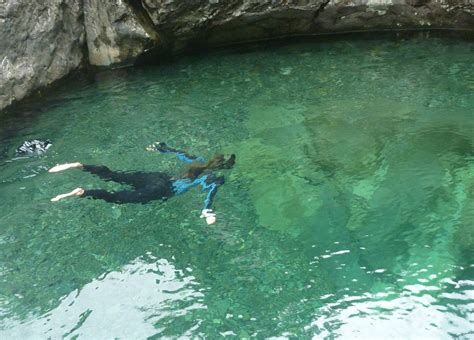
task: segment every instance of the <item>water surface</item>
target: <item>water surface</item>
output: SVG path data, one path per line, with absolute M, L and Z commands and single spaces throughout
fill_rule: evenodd
M 341 39 L 252 48 L 186 57 L 169 65 L 98 72 L 93 79 L 71 80 L 42 99 L 31 101 L 0 117 L 0 334 L 2 338 L 68 338 L 253 337 L 395 337 L 470 338 L 474 336 L 474 75 L 472 42 L 420 36 L 410 39 Z M 179 175 L 185 167 L 173 157 L 144 151 L 147 144 L 158 140 L 208 158 L 217 152 L 236 153 L 238 162 L 232 171 L 223 171 L 227 181 L 217 194 L 214 206 L 219 223 L 209 227 L 199 217 L 204 194 L 197 189 L 163 203 L 117 205 L 85 199 L 73 199 L 53 204 L 48 199 L 76 187 L 117 189 L 121 187 L 76 170 L 51 175 L 45 170 L 58 163 L 73 161 L 105 165 L 118 170 L 165 171 Z M 14 149 L 29 138 L 50 138 L 54 145 L 44 157 L 14 159 Z

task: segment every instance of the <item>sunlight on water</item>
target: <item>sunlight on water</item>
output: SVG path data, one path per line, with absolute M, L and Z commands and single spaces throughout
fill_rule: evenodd
M 76 338 L 216 337 L 227 336 L 248 337 L 441 338 L 474 336 L 474 75 L 472 42 L 420 36 L 409 39 L 339 39 L 274 46 L 260 46 L 187 57 L 167 66 L 102 71 L 92 79 L 73 80 L 43 100 L 31 101 L 0 117 L 0 337 L 5 338 Z M 115 189 L 121 186 L 77 170 L 52 175 L 45 170 L 56 164 L 71 161 L 106 165 L 115 170 L 163 171 L 180 175 L 186 167 L 172 156 L 146 152 L 145 146 L 157 140 L 208 158 L 217 152 L 236 153 L 236 168 L 222 171 L 227 180 L 218 193 L 214 206 L 219 223 L 208 227 L 199 216 L 205 194 L 196 189 L 162 203 L 116 205 L 100 201 L 73 199 L 53 204 L 48 199 L 77 187 Z M 41 157 L 14 158 L 14 150 L 24 139 L 49 138 L 54 146 Z
M 139 258 L 122 268 L 120 272 L 114 271 L 97 278 L 80 289 L 72 292 L 60 300 L 60 305 L 40 318 L 33 315 L 30 320 L 25 320 L 20 327 L 13 327 L 4 334 L 9 337 L 28 338 L 45 337 L 59 338 L 64 335 L 72 337 L 79 336 L 89 338 L 109 338 L 114 335 L 130 338 L 145 338 L 158 332 L 152 324 L 162 322 L 166 319 L 184 317 L 189 310 L 206 308 L 199 301 L 203 294 L 192 289 L 196 284 L 191 276 L 185 277 L 182 271 L 177 271 L 167 260 L 150 257 L 154 263 L 147 263 Z M 75 325 L 69 331 L 65 332 L 65 328 L 70 325 Z M 189 332 L 182 335 L 191 335 L 192 327 Z M 194 320 L 197 326 L 200 320 Z M 14 325 L 18 320 L 11 320 Z M 122 325 L 127 325 L 125 330 Z

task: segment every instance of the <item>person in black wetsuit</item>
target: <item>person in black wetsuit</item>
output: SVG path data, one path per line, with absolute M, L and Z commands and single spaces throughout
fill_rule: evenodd
M 235 155 L 233 154 L 226 161 L 223 155 L 217 155 L 207 163 L 203 159 L 169 147 L 164 142 L 157 142 L 147 147 L 147 150 L 168 154 L 174 154 L 181 160 L 190 164 L 186 174 L 181 178 L 174 178 L 163 172 L 125 172 L 113 171 L 105 166 L 87 165 L 80 163 L 69 163 L 57 165 L 48 171 L 52 173 L 74 168 L 78 168 L 95 175 L 107 181 L 112 181 L 132 186 L 134 190 L 124 190 L 112 192 L 101 189 L 85 190 L 79 187 L 68 193 L 59 195 L 50 200 L 54 202 L 69 197 L 87 197 L 104 200 L 108 202 L 120 204 L 129 203 L 147 203 L 153 200 L 165 200 L 175 195 L 183 193 L 192 187 L 200 185 L 207 192 L 201 216 L 209 224 L 215 223 L 216 217 L 211 208 L 212 202 L 218 187 L 224 183 L 224 176 L 217 177 L 208 170 L 231 169 L 235 163 Z

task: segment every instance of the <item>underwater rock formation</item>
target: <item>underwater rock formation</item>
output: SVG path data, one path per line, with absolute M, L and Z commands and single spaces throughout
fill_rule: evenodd
M 135 58 L 145 55 L 155 58 L 196 48 L 209 47 L 261 39 L 328 32 L 426 28 L 464 29 L 474 31 L 474 3 L 469 0 L 270 0 L 263 1 L 221 0 L 201 0 L 191 1 L 169 0 L 117 0 L 104 2 L 97 0 L 45 0 L 39 1 L 5 0 L 0 3 L 0 48 L 3 52 L 0 65 L 0 109 L 38 89 L 47 85 L 80 67 L 81 63 L 100 66 L 134 62 Z

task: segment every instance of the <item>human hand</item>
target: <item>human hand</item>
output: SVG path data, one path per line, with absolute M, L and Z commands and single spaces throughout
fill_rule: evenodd
M 212 212 L 212 209 L 203 209 L 201 213 L 201 214 L 200 218 L 205 218 L 208 225 L 214 224 L 216 221 L 216 214 Z

